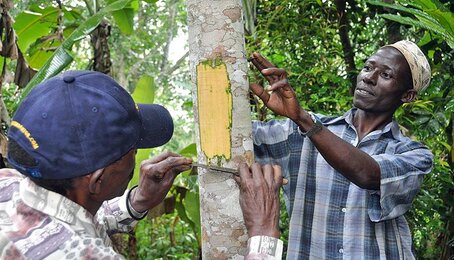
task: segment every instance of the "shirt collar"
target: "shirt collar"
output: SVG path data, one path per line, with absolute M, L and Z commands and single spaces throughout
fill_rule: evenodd
M 355 128 L 353 124 L 353 118 L 357 110 L 357 108 L 353 108 L 345 112 L 342 116 L 336 117 L 326 117 L 321 119 L 322 123 L 325 125 L 331 125 L 338 124 L 344 122 L 348 124 L 352 129 L 356 129 Z M 385 134 L 389 132 L 395 139 L 399 139 L 403 137 L 401 133 L 400 128 L 397 122 L 393 118 L 391 122 L 386 125 L 383 129 L 376 130 L 368 134 L 367 136 L 371 137 L 375 136 L 377 137 L 383 134 Z
M 20 197 L 23 202 L 30 207 L 40 211 L 48 215 L 71 225 L 76 230 L 80 229 L 93 235 L 96 236 L 98 232 L 96 230 L 97 223 L 92 215 L 80 205 L 61 195 L 43 188 L 37 185 L 28 178 L 24 178 L 20 183 Z

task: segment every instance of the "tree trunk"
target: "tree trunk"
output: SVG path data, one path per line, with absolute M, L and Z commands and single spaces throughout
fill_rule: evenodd
M 193 86 L 194 112 L 196 120 L 196 137 L 199 162 L 232 168 L 236 168 L 239 162 L 244 161 L 251 163 L 253 159 L 253 146 L 251 138 L 251 123 L 248 96 L 247 65 L 245 55 L 244 28 L 242 18 L 242 9 L 241 0 L 219 0 L 215 1 L 201 0 L 187 0 L 189 34 L 189 57 Z M 202 236 L 202 259 L 242 259 L 246 249 L 247 234 L 243 224 L 242 213 L 239 206 L 237 184 L 229 174 L 199 169 L 200 196 Z
M 400 31 L 401 25 L 402 24 L 386 19 L 385 18 L 385 23 L 387 30 L 387 36 L 388 40 L 387 44 L 391 44 L 396 42 L 402 40 L 402 36 Z M 384 8 L 384 11 L 391 14 L 397 14 L 397 11 L 393 9 L 389 8 Z M 394 2 L 394 0 L 384 0 L 383 2 L 391 4 L 395 3 Z
M 350 39 L 348 34 L 349 30 L 348 20 L 346 10 L 346 0 L 336 0 L 336 10 L 338 15 L 338 19 L 339 27 L 338 33 L 340 37 L 343 49 L 344 61 L 346 65 L 346 71 L 348 78 L 351 82 L 350 93 L 352 94 L 356 86 L 356 68 L 354 58 L 354 53 L 351 44 Z
M 93 66 L 93 70 L 101 72 L 105 74 L 109 74 L 110 76 L 112 63 L 110 57 L 110 52 L 108 44 L 108 38 L 110 35 L 110 25 L 107 20 L 103 19 L 96 29 L 91 33 L 91 41 L 94 51 Z

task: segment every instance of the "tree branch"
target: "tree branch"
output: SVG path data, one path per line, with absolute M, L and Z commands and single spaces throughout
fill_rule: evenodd
M 180 57 L 171 68 L 165 71 L 167 72 L 164 72 L 168 75 L 172 74 L 173 72 L 179 68 L 184 61 L 189 55 L 189 51 L 188 51 L 181 57 Z
M 346 69 L 347 75 L 351 83 L 350 93 L 354 93 L 353 92 L 356 86 L 356 81 L 355 76 L 356 68 L 354 60 L 354 55 L 350 40 L 348 34 L 349 30 L 348 21 L 347 15 L 345 10 L 346 8 L 346 0 L 335 0 L 338 17 L 339 29 L 338 33 L 340 37 L 343 49 L 344 57 L 344 61 L 346 64 Z

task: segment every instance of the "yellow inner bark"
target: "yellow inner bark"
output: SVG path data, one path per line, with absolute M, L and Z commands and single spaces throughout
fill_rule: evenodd
M 232 98 L 226 65 L 222 63 L 213 67 L 207 64 L 201 63 L 197 65 L 197 87 L 198 109 L 200 136 L 201 149 L 209 159 L 218 156 L 229 160 L 231 156 L 231 138 L 230 134 L 231 124 Z

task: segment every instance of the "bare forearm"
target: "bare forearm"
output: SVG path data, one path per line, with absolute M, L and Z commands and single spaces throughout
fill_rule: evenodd
M 346 142 L 331 132 L 327 128 L 323 127 L 321 131 L 311 137 L 311 140 L 320 153 L 331 166 L 342 174 L 348 179 L 360 187 L 366 189 L 379 189 L 380 185 L 380 168 L 376 161 L 369 155 L 352 145 Z M 305 132 L 311 128 L 314 123 L 307 112 L 303 111 L 300 114 L 299 119 L 293 120 L 297 123 L 301 130 Z

